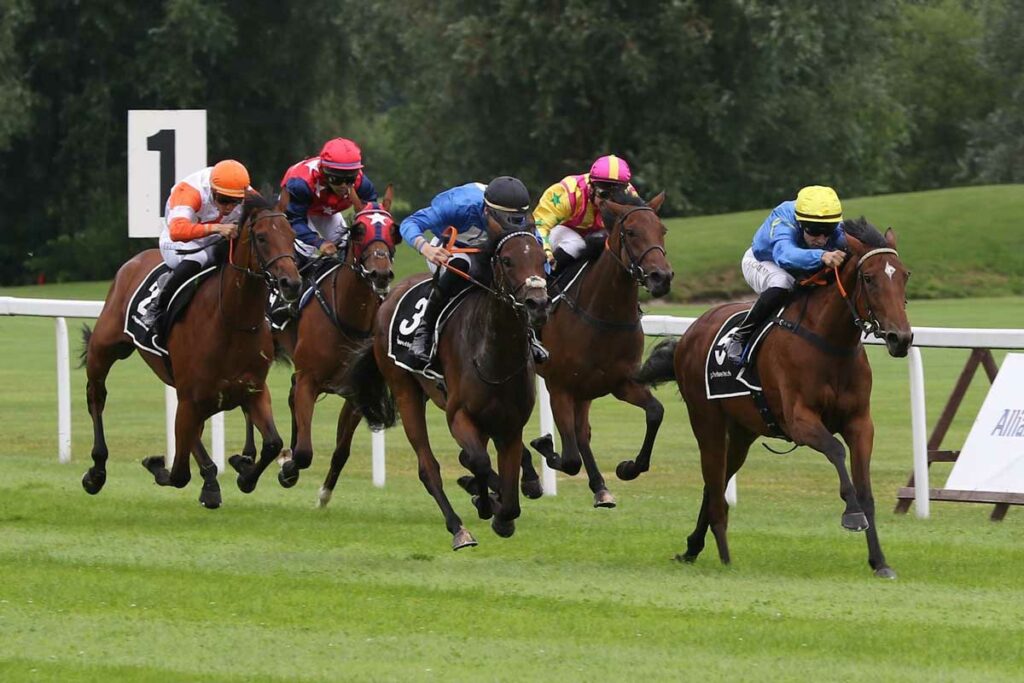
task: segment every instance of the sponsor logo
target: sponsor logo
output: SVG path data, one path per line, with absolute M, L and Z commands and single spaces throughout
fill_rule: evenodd
M 990 433 L 990 436 L 1009 437 L 1024 437 L 1024 409 L 1004 409 Z
M 731 377 L 731 373 L 727 371 L 714 371 L 708 374 L 711 379 L 727 378 Z

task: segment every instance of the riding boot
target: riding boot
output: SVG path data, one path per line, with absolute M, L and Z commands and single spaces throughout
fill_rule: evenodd
M 412 342 L 408 352 L 415 358 L 425 364 L 430 361 L 430 355 L 432 339 L 436 322 L 441 311 L 448 302 L 448 298 L 439 286 L 435 283 L 428 298 L 428 302 L 418 326 L 414 332 Z
M 593 260 L 600 256 L 604 249 L 609 234 L 603 230 L 599 230 L 583 236 L 586 246 L 580 257 L 588 261 Z
M 752 334 L 768 317 L 778 311 L 783 305 L 790 290 L 780 287 L 772 287 L 763 291 L 743 321 L 733 334 L 727 349 L 727 357 L 728 361 L 738 367 L 743 364 L 746 346 Z
M 271 308 L 267 314 L 273 324 L 280 328 L 285 327 L 290 321 L 298 318 L 298 300 L 290 302 L 278 293 Z
M 156 302 L 147 312 L 147 316 L 151 311 L 154 316 L 150 327 L 155 330 L 162 339 L 166 337 L 167 317 L 167 309 L 173 295 L 186 281 L 200 272 L 203 267 L 200 263 L 190 260 L 182 260 L 174 269 L 170 277 L 164 285 Z
M 554 269 L 556 273 L 561 272 L 573 262 L 575 258 L 560 247 L 554 250 L 553 255 L 555 263 Z
M 529 326 L 528 331 L 529 336 L 531 353 L 535 364 L 544 364 L 549 358 L 549 353 L 542 344 L 535 330 Z

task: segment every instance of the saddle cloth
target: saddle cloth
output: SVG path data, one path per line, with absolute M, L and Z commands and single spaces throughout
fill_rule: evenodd
M 409 351 L 414 333 L 423 316 L 431 290 L 431 279 L 426 279 L 409 288 L 399 300 L 389 324 L 388 341 L 388 355 L 398 366 L 436 381 L 443 381 L 443 374 L 436 357 L 437 342 L 447 321 L 473 288 L 469 286 L 453 297 L 441 312 L 434 330 L 430 336 L 431 340 L 430 360 L 425 364 L 411 355 Z
M 705 372 L 706 395 L 709 400 L 749 395 L 751 390 L 762 391 L 761 382 L 756 369 L 756 353 L 760 344 L 771 328 L 771 318 L 756 331 L 746 353 L 748 360 L 746 365 L 737 372 L 736 368 L 726 360 L 727 347 L 737 327 L 741 324 L 749 309 L 736 312 L 725 321 L 716 333 L 715 340 L 710 348 L 706 359 Z
M 153 268 L 142 281 L 129 299 L 125 316 L 124 331 L 138 348 L 165 357 L 169 354 L 164 347 L 163 340 L 159 339 L 158 331 L 146 326 L 143 321 L 144 314 L 151 304 L 155 305 L 161 291 L 161 276 L 171 272 L 170 267 L 161 262 Z M 168 310 L 165 316 L 166 322 L 166 330 L 170 330 L 172 325 L 182 314 L 198 289 L 199 284 L 217 270 L 219 266 L 211 265 L 183 283 L 181 287 L 173 295 L 168 305 Z

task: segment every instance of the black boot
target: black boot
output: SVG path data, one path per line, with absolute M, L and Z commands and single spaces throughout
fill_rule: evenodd
M 576 259 L 560 247 L 554 250 L 553 255 L 555 263 L 554 268 L 555 272 L 562 272 Z
M 436 282 L 431 291 L 422 319 L 413 334 L 413 340 L 408 352 L 423 364 L 429 363 L 432 337 L 437 319 L 448 300 Z
M 531 353 L 535 364 L 542 364 L 548 360 L 550 354 L 542 344 L 535 330 L 529 326 L 528 331 L 530 342 Z
M 733 334 L 727 349 L 727 360 L 736 366 L 742 365 L 744 351 L 749 340 L 754 331 L 771 315 L 775 313 L 782 307 L 790 291 L 785 288 L 775 287 L 764 290 L 759 297 L 743 321 Z
M 601 230 L 585 235 L 584 240 L 586 246 L 580 258 L 590 261 L 595 259 L 601 255 L 605 248 L 606 242 L 608 238 L 608 234 L 605 230 Z
M 166 339 L 167 308 L 170 303 L 172 295 L 176 292 L 185 281 L 199 273 L 202 269 L 202 265 L 196 261 L 182 260 L 174 269 L 170 277 L 164 285 L 155 305 L 155 313 L 151 327 L 161 339 Z

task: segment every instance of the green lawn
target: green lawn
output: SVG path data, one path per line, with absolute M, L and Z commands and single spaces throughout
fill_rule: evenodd
M 594 511 L 585 479 L 560 476 L 558 496 L 525 502 L 515 537 L 505 540 L 492 534 L 453 482 L 461 472 L 440 414 L 432 409 L 430 426 L 452 501 L 482 545 L 452 554 L 440 513 L 417 479 L 415 461 L 400 429 L 388 432 L 388 482 L 383 490 L 370 484 L 369 433 L 361 429 L 334 500 L 325 511 L 313 508 L 341 401 L 329 396 L 316 407 L 314 465 L 293 490 L 281 490 L 271 469 L 255 493 L 246 497 L 224 476 L 224 508 L 211 512 L 197 506 L 198 485 L 180 491 L 156 488 L 137 461 L 164 448 L 161 386 L 137 357 L 114 366 L 105 420 L 111 457 L 107 487 L 96 498 L 85 495 L 79 483 L 92 441 L 81 370 L 73 371 L 73 464 L 57 464 L 53 322 L 46 319 L 0 319 L 0 510 L 0 680 L 623 680 L 850 680 L 1019 680 L 1024 669 L 1024 511 L 1015 508 L 1000 525 L 988 522 L 989 506 L 936 503 L 928 521 L 891 514 L 895 493 L 911 469 L 907 365 L 872 347 L 876 449 L 873 468 L 881 542 L 900 580 L 888 583 L 871 578 L 863 537 L 841 530 L 836 476 L 823 457 L 804 448 L 782 458 L 755 446 L 741 477 L 730 532 L 734 566 L 721 567 L 711 546 L 693 567 L 669 561 L 694 525 L 701 485 L 694 443 L 680 400 L 671 386 L 659 390 L 667 414 L 650 472 L 633 483 L 614 480 L 614 465 L 639 447 L 642 413 L 605 398 L 593 410 L 595 449 L 620 507 Z M 1010 327 L 1024 321 L 1024 298 L 912 301 L 909 314 L 915 325 Z M 967 354 L 959 350 L 924 350 L 929 420 L 934 422 Z M 978 378 L 946 443 L 959 448 L 988 386 Z M 105 284 L 31 289 L 36 295 L 103 298 Z M 275 367 L 271 382 L 279 424 L 286 424 L 287 369 Z M 704 306 L 657 306 L 650 312 L 696 315 Z M 241 419 L 228 416 L 229 444 L 241 443 Z M 935 465 L 933 485 L 942 485 L 950 466 Z

